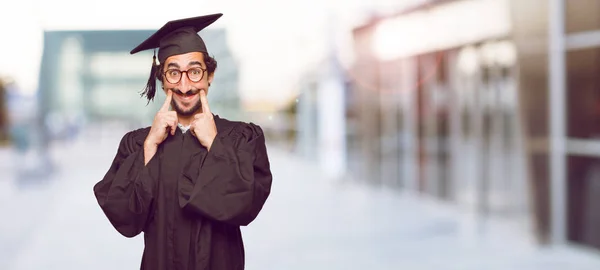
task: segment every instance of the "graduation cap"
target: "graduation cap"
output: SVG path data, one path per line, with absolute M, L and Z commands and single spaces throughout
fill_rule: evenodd
M 158 59 L 161 64 L 169 57 L 175 55 L 183 54 L 191 52 L 203 52 L 209 54 L 204 42 L 198 34 L 200 31 L 213 23 L 223 15 L 222 13 L 213 14 L 170 21 L 141 43 L 130 52 L 131 55 L 144 50 L 154 49 L 155 53 L 152 60 L 152 65 L 150 77 L 144 90 L 141 95 L 147 97 L 148 102 L 154 98 L 156 86 L 156 76 L 158 65 L 156 62 L 156 49 L 158 49 Z

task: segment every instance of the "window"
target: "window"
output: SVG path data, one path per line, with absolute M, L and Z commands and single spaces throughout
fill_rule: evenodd
M 600 75 L 600 48 L 571 51 L 567 53 L 567 102 L 568 136 L 581 139 L 600 138 Z
M 584 31 L 600 30 L 600 12 L 598 12 L 600 9 L 600 1 L 596 0 L 563 0 L 565 4 L 565 23 L 566 23 L 565 27 L 566 33 L 572 33 Z

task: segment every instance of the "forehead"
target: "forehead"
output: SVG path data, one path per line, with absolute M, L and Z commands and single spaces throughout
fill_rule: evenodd
M 164 64 L 166 66 L 170 64 L 176 64 L 179 66 L 187 66 L 191 64 L 199 62 L 204 66 L 205 64 L 203 54 L 199 52 L 191 52 L 189 53 L 188 53 L 176 55 L 171 56 L 166 59 Z

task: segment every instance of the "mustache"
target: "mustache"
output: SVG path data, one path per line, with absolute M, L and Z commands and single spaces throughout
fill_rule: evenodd
M 178 89 L 172 89 L 173 93 L 183 96 L 191 96 L 199 93 L 200 89 L 194 88 L 192 89 L 191 89 L 185 93 Z

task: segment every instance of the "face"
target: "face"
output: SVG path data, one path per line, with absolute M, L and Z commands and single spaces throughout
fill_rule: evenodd
M 169 90 L 173 90 L 173 97 L 171 105 L 176 112 L 181 116 L 191 116 L 201 111 L 201 102 L 199 92 L 203 89 L 208 96 L 208 85 L 212 80 L 214 74 L 208 75 L 206 65 L 203 58 L 203 54 L 199 52 L 193 52 L 184 54 L 172 56 L 167 58 L 163 66 L 163 89 L 165 93 Z M 177 77 L 177 70 L 181 76 L 180 82 L 172 83 L 165 77 L 170 76 Z M 195 82 L 189 78 L 195 79 L 200 74 L 202 74 L 201 80 Z M 201 68 L 201 70 L 196 69 Z

